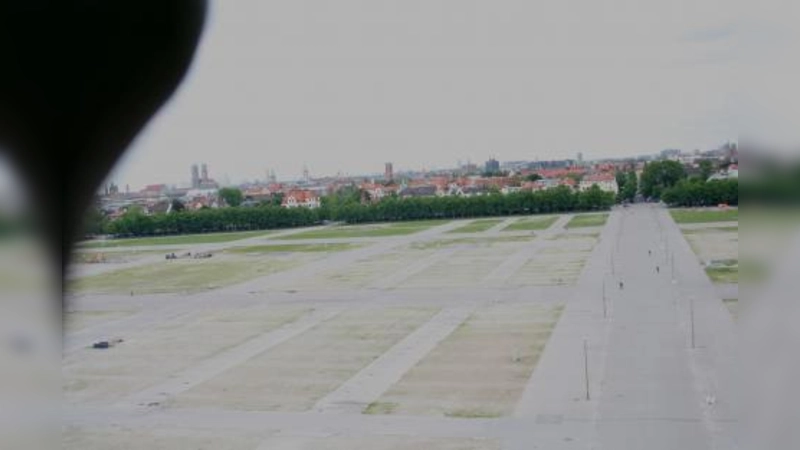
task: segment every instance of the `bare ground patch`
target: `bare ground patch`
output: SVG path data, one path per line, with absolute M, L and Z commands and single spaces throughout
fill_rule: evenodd
M 510 277 L 509 284 L 516 286 L 556 286 L 573 285 L 579 278 L 587 259 L 597 242 L 597 238 L 591 237 L 583 237 L 557 241 L 546 246 L 534 255 Z
M 70 402 L 97 404 L 108 404 L 162 381 L 173 374 L 257 335 L 273 330 L 300 317 L 306 311 L 298 308 L 272 307 L 259 309 L 235 310 L 217 310 L 194 313 L 134 336 L 121 336 L 125 341 L 107 350 L 86 349 L 66 355 L 62 367 L 65 399 Z
M 684 235 L 697 256 L 704 263 L 716 260 L 738 259 L 739 255 L 738 238 L 738 230 L 734 231 L 730 231 L 723 229 L 716 229 L 712 230 L 705 230 L 701 233 L 686 233 L 684 230 Z
M 511 413 L 535 367 L 561 312 L 561 307 L 549 307 L 526 305 L 495 305 L 476 312 L 364 412 L 375 414 L 430 415 L 464 418 L 487 418 L 504 416 Z
M 361 259 L 345 267 L 329 270 L 311 278 L 304 283 L 303 288 L 320 289 L 343 289 L 364 287 L 374 283 L 432 254 L 437 250 L 431 249 L 426 250 L 401 250 L 377 255 Z
M 403 287 L 414 288 L 436 288 L 477 286 L 489 273 L 506 259 L 509 253 L 514 252 L 519 246 L 512 244 L 504 244 L 503 246 L 466 248 L 458 251 L 450 257 L 409 278 L 403 283 Z
M 209 406 L 239 410 L 285 411 L 307 411 L 321 398 L 338 387 L 408 334 L 433 316 L 437 310 L 430 308 L 365 308 L 345 312 L 278 346 L 255 357 L 243 364 L 227 371 L 215 378 L 193 388 L 178 396 L 171 404 L 177 407 L 200 407 Z
M 78 311 L 67 311 L 64 316 L 65 320 L 64 325 L 66 332 L 75 332 L 98 324 L 123 318 L 135 313 L 137 311 L 131 310 L 82 310 Z

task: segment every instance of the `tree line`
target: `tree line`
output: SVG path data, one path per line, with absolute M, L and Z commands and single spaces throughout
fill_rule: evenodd
M 705 182 L 695 179 L 685 179 L 677 182 L 674 186 L 666 188 L 661 194 L 661 200 L 671 206 L 693 207 L 708 206 L 716 206 L 720 204 L 738 205 L 738 179 L 718 180 L 714 180 Z
M 718 180 L 707 181 L 714 169 L 710 161 L 704 160 L 699 163 L 699 173 L 691 176 L 687 175 L 684 165 L 675 161 L 660 161 L 647 164 L 643 171 L 640 182 L 640 190 L 643 196 L 661 200 L 668 205 L 686 207 L 715 206 L 721 204 L 738 205 L 738 179 Z
M 354 224 L 359 223 L 432 219 L 449 219 L 514 215 L 607 210 L 617 201 L 613 193 L 603 191 L 596 186 L 580 193 L 564 186 L 549 190 L 468 197 L 422 197 L 402 198 L 391 196 L 374 203 L 365 203 L 351 191 L 342 196 L 334 196 L 323 202 L 321 207 L 316 209 L 296 208 L 283 208 L 273 204 L 250 207 L 231 207 L 215 209 L 185 210 L 163 214 L 146 214 L 139 208 L 131 208 L 117 220 L 104 222 L 99 226 L 104 233 L 121 236 L 146 236 L 269 229 L 317 225 L 329 220 Z

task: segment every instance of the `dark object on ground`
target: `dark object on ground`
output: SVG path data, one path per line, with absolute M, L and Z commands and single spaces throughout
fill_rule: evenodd
M 116 338 L 116 339 L 100 341 L 96 342 L 92 345 L 92 348 L 97 349 L 107 349 L 120 343 L 124 342 L 124 340 L 120 338 Z

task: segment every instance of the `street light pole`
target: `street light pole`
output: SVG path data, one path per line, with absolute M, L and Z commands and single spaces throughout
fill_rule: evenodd
M 695 324 L 694 301 L 694 297 L 690 297 L 690 316 L 691 338 L 691 349 L 695 349 Z
M 589 379 L 588 356 L 588 346 L 587 341 L 588 340 L 584 339 L 584 356 L 585 378 L 586 400 L 589 401 L 590 399 L 590 386 Z

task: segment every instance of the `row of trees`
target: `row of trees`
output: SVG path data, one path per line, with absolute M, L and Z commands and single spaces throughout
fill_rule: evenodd
M 638 179 L 635 171 L 631 170 L 626 172 L 616 172 L 616 180 L 619 191 L 617 197 L 618 202 L 628 201 L 629 202 L 633 202 L 638 192 L 639 186 Z
M 683 206 L 687 207 L 710 206 L 715 206 L 721 204 L 738 205 L 738 192 L 739 188 L 737 179 L 724 180 L 716 180 L 705 182 L 699 179 L 686 179 L 680 181 L 673 186 L 664 190 L 661 194 L 661 200 L 671 206 Z
M 328 220 L 356 223 L 452 218 L 605 210 L 611 207 L 616 199 L 612 193 L 602 191 L 596 186 L 584 192 L 576 192 L 565 186 L 545 191 L 512 193 L 506 195 L 496 194 L 472 197 L 422 197 L 402 199 L 394 197 L 385 199 L 377 203 L 362 203 L 360 197 L 353 192 L 331 198 L 317 209 L 293 208 L 289 209 L 269 204 L 256 207 L 233 207 L 146 215 L 141 209 L 133 208 L 118 219 L 105 225 L 103 231 L 110 234 L 128 236 L 138 236 L 284 228 L 318 224 Z
M 640 180 L 640 192 L 644 197 L 656 199 L 660 198 L 663 191 L 672 187 L 682 180 L 686 179 L 687 175 L 683 164 L 676 161 L 665 160 L 661 161 L 651 162 L 645 165 Z
M 316 211 L 303 208 L 286 209 L 278 206 L 268 205 L 254 208 L 234 207 L 212 209 L 202 209 L 194 211 L 185 210 L 168 214 L 157 214 L 147 215 L 139 208 L 132 208 L 116 220 L 106 223 L 105 232 L 109 234 L 127 236 L 140 236 L 199 233 L 282 228 L 313 225 L 319 223 L 319 217 Z

